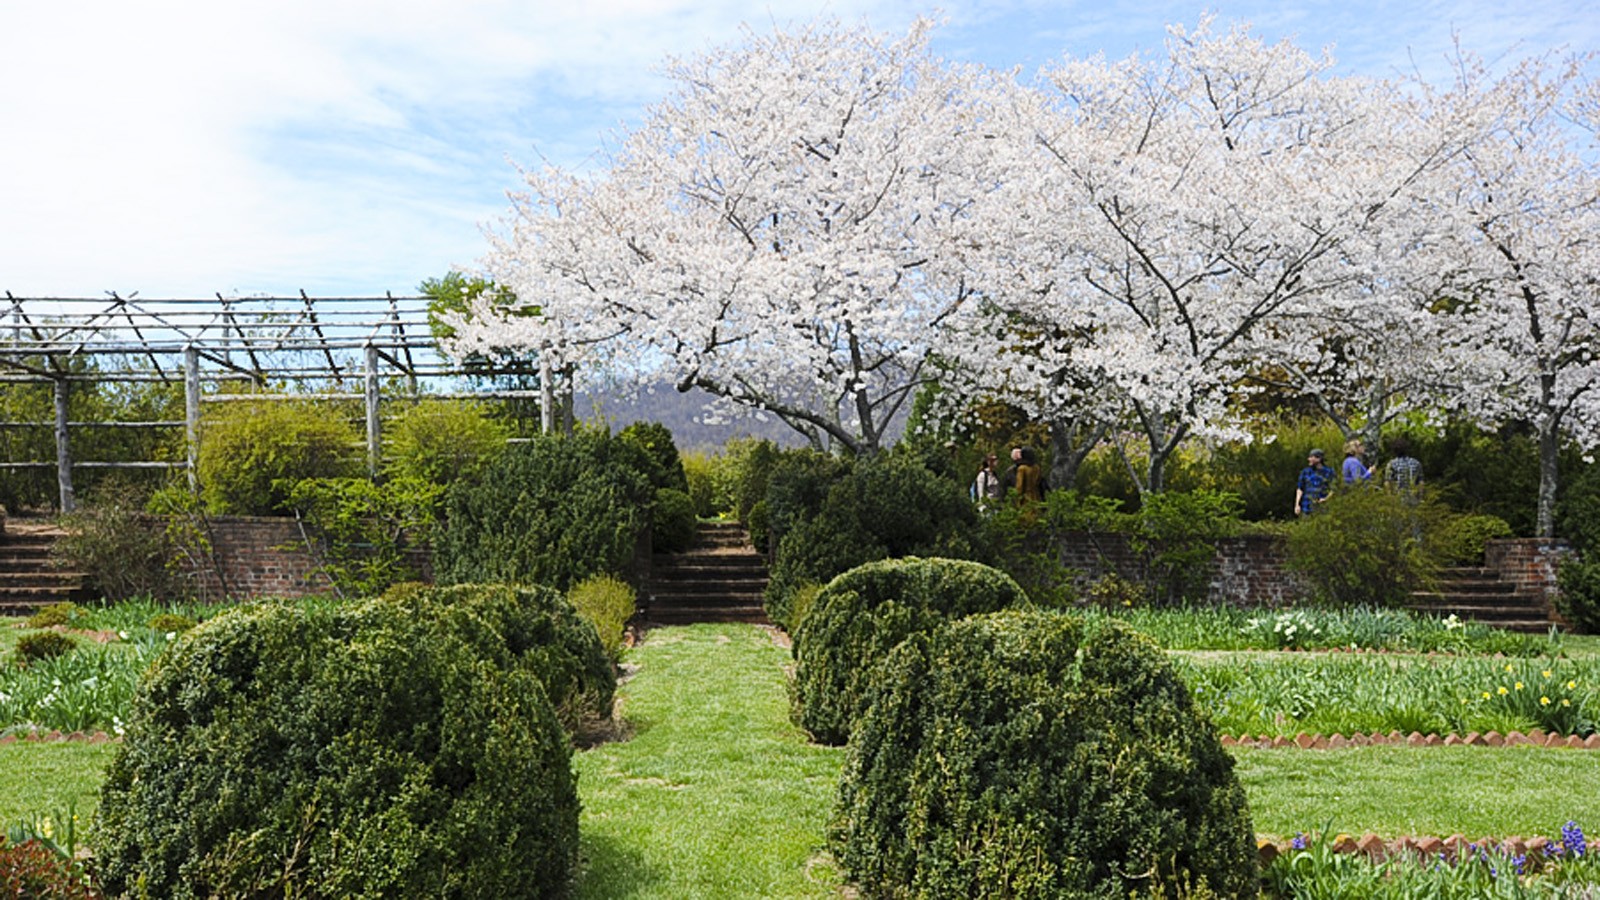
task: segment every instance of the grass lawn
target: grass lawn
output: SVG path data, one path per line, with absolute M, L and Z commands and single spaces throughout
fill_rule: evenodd
M 113 744 L 90 744 L 82 742 L 19 742 L 0 746 L 0 832 L 21 820 L 42 814 L 65 814 L 69 808 L 75 808 L 81 819 L 87 820 L 97 806 L 99 789 L 104 772 L 117 747 Z

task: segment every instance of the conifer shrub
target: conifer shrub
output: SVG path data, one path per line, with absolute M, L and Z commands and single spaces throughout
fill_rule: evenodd
M 1565 560 L 1560 566 L 1557 573 L 1559 590 L 1552 596 L 1552 604 L 1559 615 L 1577 632 L 1587 634 L 1600 634 L 1600 564 L 1586 557 Z
M 18 658 L 24 665 L 65 656 L 75 650 L 78 645 L 74 639 L 65 634 L 55 631 L 37 631 L 22 635 L 16 643 L 15 651 Z
M 688 550 L 693 546 L 697 528 L 697 520 L 692 500 L 687 493 L 674 489 L 656 489 L 652 516 L 652 550 L 658 553 L 680 553 Z
M 643 471 L 639 450 L 602 432 L 583 430 L 569 436 L 544 435 L 508 448 L 480 480 L 455 482 L 445 497 L 445 526 L 435 537 L 434 573 L 440 583 L 512 582 L 545 584 L 563 590 L 593 574 L 625 571 L 630 563 L 654 493 Z
M 836 857 L 866 897 L 925 898 L 964 897 L 1067 898 L 1146 896 L 1254 896 L 1257 892 L 1254 835 L 1242 789 L 1213 729 L 1156 644 L 1111 621 L 1084 638 L 1078 619 L 1056 612 L 1009 611 L 976 616 L 910 637 L 891 654 L 874 682 L 869 705 L 851 740 L 829 833 Z
M 689 489 L 686 473 L 670 429 L 661 423 L 651 422 L 634 422 L 617 434 L 618 439 L 639 449 L 646 461 L 645 472 L 656 489 L 669 489 L 687 493 Z
M 27 628 L 50 628 L 58 626 L 69 626 L 88 616 L 88 612 L 74 602 L 63 601 L 45 605 L 29 616 L 25 623 Z
M 384 599 L 415 617 L 436 622 L 443 629 L 464 629 L 475 645 L 492 649 L 491 660 L 498 666 L 524 668 L 540 681 L 564 728 L 574 734 L 587 723 L 609 718 L 615 689 L 615 672 L 596 628 L 562 593 L 544 586 L 495 583 L 442 586 Z M 493 629 L 494 635 L 479 634 L 480 622 Z
M 896 645 L 911 635 L 927 631 L 948 620 L 1027 604 L 1026 594 L 1008 575 L 981 564 L 962 560 L 908 558 L 867 563 L 836 577 L 816 595 L 794 639 L 796 712 L 799 723 L 821 743 L 844 744 L 866 704 L 867 689 L 877 676 L 876 668 Z
M 567 895 L 576 860 L 578 803 L 567 740 L 541 683 L 528 668 L 510 664 L 514 643 L 470 604 L 455 605 L 438 621 L 399 604 L 376 599 L 359 605 L 298 606 L 269 604 L 231 610 L 184 635 L 154 664 L 138 690 L 123 743 L 109 768 L 100 799 L 97 856 L 108 894 L 165 897 L 558 897 Z
M 160 613 L 151 617 L 147 622 L 147 627 L 158 632 L 179 634 L 188 631 L 197 625 L 196 620 L 188 616 L 176 613 Z

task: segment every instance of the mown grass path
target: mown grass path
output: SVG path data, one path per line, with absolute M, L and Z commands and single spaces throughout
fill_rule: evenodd
M 760 628 L 736 625 L 657 629 L 626 656 L 638 673 L 620 689 L 621 715 L 633 732 L 631 738 L 577 753 L 574 762 L 584 809 L 580 827 L 585 867 L 577 891 L 580 898 L 785 898 L 837 896 L 839 875 L 822 854 L 825 824 L 842 760 L 842 751 L 808 744 L 805 735 L 790 723 L 784 669 L 791 657 Z

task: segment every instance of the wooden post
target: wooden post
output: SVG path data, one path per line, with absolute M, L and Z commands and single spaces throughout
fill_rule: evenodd
M 68 414 L 69 384 L 63 376 L 54 380 L 55 430 L 60 507 L 63 513 L 71 513 L 75 511 L 75 496 L 72 473 L 72 461 L 68 431 Z
M 199 487 L 197 468 L 200 433 L 200 404 L 199 357 L 198 350 L 191 344 L 184 347 L 184 366 L 186 449 L 187 479 L 191 492 L 197 492 Z
M 541 433 L 550 434 L 555 430 L 556 412 L 556 402 L 555 391 L 553 382 L 554 376 L 553 368 L 549 360 L 548 352 L 540 352 L 540 395 Z
M 369 477 L 376 479 L 381 461 L 381 424 L 379 412 L 380 395 L 378 370 L 379 362 L 379 352 L 375 345 L 368 343 L 365 347 L 365 361 L 364 384 L 368 462 Z

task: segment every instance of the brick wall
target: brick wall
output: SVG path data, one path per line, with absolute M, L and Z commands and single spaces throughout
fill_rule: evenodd
M 1254 535 L 1224 539 L 1218 543 L 1217 552 L 1209 568 L 1207 602 L 1214 604 L 1284 606 L 1303 598 L 1306 592 L 1304 582 L 1286 567 L 1284 549 L 1280 538 Z M 1080 591 L 1105 574 L 1114 573 L 1131 580 L 1143 580 L 1144 567 L 1123 535 L 1078 532 L 1063 535 L 1060 545 L 1060 563 L 1076 573 L 1075 579 Z
M 203 525 L 211 550 L 204 559 L 190 561 L 186 568 L 200 596 L 209 600 L 267 597 L 297 597 L 334 592 L 330 580 L 318 570 L 322 563 L 320 553 L 309 548 L 297 522 L 292 518 L 272 517 L 217 516 L 206 519 Z M 425 580 L 431 580 L 431 556 L 426 546 L 409 550 L 409 559 Z M 160 520 L 155 527 L 165 527 L 165 520 Z
M 1520 592 L 1536 595 L 1547 602 L 1557 591 L 1557 571 L 1561 563 L 1576 552 L 1566 541 L 1558 539 L 1527 538 L 1523 539 L 1495 539 L 1487 542 L 1485 566 L 1499 571 L 1501 579 L 1516 584 Z

